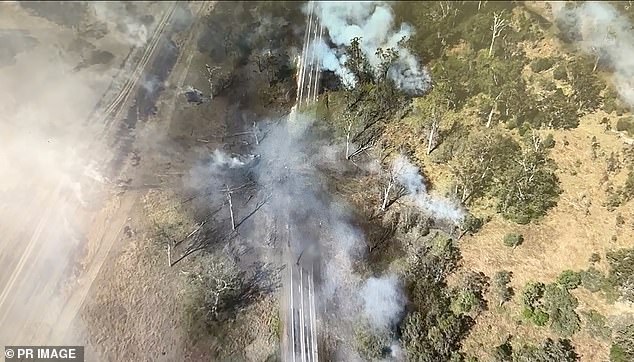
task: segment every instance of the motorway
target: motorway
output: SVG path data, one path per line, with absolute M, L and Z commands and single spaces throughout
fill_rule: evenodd
M 283 352 L 282 354 L 284 361 L 295 362 L 319 362 L 319 333 L 318 329 L 319 321 L 315 300 L 316 289 L 315 284 L 315 260 L 302 260 L 303 248 L 308 247 L 301 241 L 301 235 L 295 235 L 291 232 L 291 228 L 287 225 L 287 249 L 285 255 L 288 276 L 284 284 L 283 300 L 281 304 L 282 316 L 284 323 L 284 335 L 282 339 Z M 308 6 L 307 22 L 302 53 L 297 62 L 297 91 L 296 102 L 289 117 L 289 122 L 297 122 L 296 115 L 302 107 L 316 102 L 319 90 L 320 60 L 314 49 L 314 44 L 322 39 L 325 31 L 314 13 L 315 4 L 312 0 Z
M 138 196 L 135 192 L 115 192 L 117 187 L 108 178 L 96 176 L 105 174 L 118 175 L 128 166 L 124 164 L 122 170 L 107 170 L 113 159 L 121 157 L 120 150 L 113 149 L 106 143 L 117 137 L 125 113 L 130 107 L 142 76 L 148 67 L 160 54 L 156 51 L 176 7 L 176 2 L 166 5 L 150 37 L 143 47 L 132 49 L 126 64 L 100 102 L 104 103 L 84 123 L 97 126 L 100 131 L 85 134 L 84 139 L 91 153 L 80 155 L 102 167 L 96 175 L 87 168 L 72 183 L 77 189 L 68 189 L 68 179 L 55 179 L 45 184 L 37 184 L 37 181 L 25 179 L 19 189 L 3 190 L 4 201 L 0 208 L 3 223 L 0 228 L 4 238 L 0 241 L 2 268 L 0 284 L 0 345 L 23 344 L 68 344 L 73 335 L 69 330 L 95 278 L 99 272 L 113 245 L 119 238 Z M 11 192 L 22 206 L 17 213 L 7 199 Z M 90 204 L 85 203 L 84 196 L 89 194 Z

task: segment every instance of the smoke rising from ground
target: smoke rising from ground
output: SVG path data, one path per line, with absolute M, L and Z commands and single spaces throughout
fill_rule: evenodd
M 361 294 L 364 302 L 364 311 L 372 325 L 376 328 L 386 330 L 395 326 L 399 319 L 404 308 L 405 298 L 402 293 L 397 277 L 393 275 L 378 278 L 372 277 L 367 280 L 361 290 Z
M 393 172 L 396 177 L 396 181 L 406 188 L 408 194 L 419 208 L 437 218 L 452 221 L 457 224 L 463 220 L 464 216 L 464 211 L 448 199 L 432 197 L 427 191 L 424 180 L 419 168 L 411 163 L 404 155 L 398 155 L 393 162 Z
M 89 4 L 96 18 L 105 23 L 117 35 L 119 40 L 131 46 L 142 46 L 148 41 L 148 30 L 145 24 L 134 18 L 126 8 L 128 5 L 121 3 L 93 2 Z
M 257 144 L 235 157 L 217 149 L 208 160 L 191 172 L 191 185 L 199 189 L 212 188 L 220 191 L 225 184 L 234 187 L 252 181 L 258 185 L 253 197 L 249 192 L 234 193 L 234 210 L 238 221 L 248 214 L 260 200 L 267 200 L 263 207 L 238 229 L 242 240 L 233 242 L 247 244 L 256 255 L 271 232 L 277 233 L 278 250 L 290 246 L 291 259 L 309 270 L 313 263 L 319 272 L 318 294 L 316 301 L 318 310 L 328 310 L 324 317 L 328 324 L 328 334 L 348 344 L 354 342 L 354 326 L 361 320 L 366 321 L 378 333 L 388 333 L 397 323 L 406 301 L 396 275 L 366 278 L 356 269 L 366 256 L 367 245 L 363 231 L 355 225 L 355 216 L 352 207 L 336 197 L 327 185 L 328 174 L 337 174 L 353 165 L 342 156 L 341 147 L 315 135 L 313 117 L 299 113 L 277 122 L 259 122 L 265 137 Z M 338 345 L 339 351 L 350 361 L 354 354 L 347 345 Z M 218 191 L 212 203 L 223 202 L 225 194 Z M 239 199 L 255 200 L 241 206 Z
M 634 33 L 632 25 L 626 16 L 620 15 L 616 9 L 608 3 L 600 2 L 584 2 L 573 7 L 567 7 L 561 2 L 551 2 L 553 13 L 558 21 L 572 28 L 580 37 L 577 43 L 585 52 L 600 56 L 602 61 L 606 60 L 613 68 L 613 80 L 616 88 L 622 100 L 632 107 L 634 106 Z
M 422 95 L 430 86 L 431 80 L 429 74 L 419 63 L 415 56 L 400 43 L 404 39 L 409 39 L 413 33 L 413 29 L 407 24 L 400 24 L 398 28 L 394 28 L 394 16 L 388 3 L 380 2 L 338 2 L 315 2 L 315 12 L 320 22 L 327 31 L 330 41 L 336 48 L 330 48 L 324 41 L 313 44 L 314 50 L 322 60 L 322 67 L 339 75 L 345 85 L 353 86 L 355 80 L 349 69 L 345 67 L 346 59 L 344 50 L 356 36 L 360 38 L 360 46 L 373 69 L 377 70 L 381 62 L 375 51 L 380 48 L 385 49 L 392 48 L 399 52 L 399 58 L 388 71 L 388 77 L 393 80 L 398 88 L 412 95 Z

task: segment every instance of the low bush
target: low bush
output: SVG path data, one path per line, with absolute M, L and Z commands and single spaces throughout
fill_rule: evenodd
M 504 240 L 504 245 L 515 248 L 523 243 L 524 239 L 522 234 L 514 233 L 510 233 L 505 235 Z
M 569 270 L 564 270 L 557 279 L 557 283 L 566 289 L 569 290 L 577 288 L 581 283 L 581 277 L 580 273 Z
M 602 315 L 597 311 L 592 309 L 592 310 L 582 312 L 582 316 L 584 317 L 585 325 L 586 329 L 591 336 L 597 339 L 609 340 L 611 336 L 611 331 L 607 324 L 607 318 Z
M 552 68 L 556 61 L 552 58 L 538 58 L 532 62 L 530 66 L 533 72 L 534 72 L 538 73 L 549 69 Z

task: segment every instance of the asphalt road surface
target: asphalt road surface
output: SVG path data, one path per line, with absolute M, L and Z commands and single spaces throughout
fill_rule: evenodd
M 305 261 L 301 259 L 302 250 L 293 250 L 293 247 L 298 248 L 302 243 L 291 238 L 301 238 L 301 235 L 293 235 L 287 227 L 289 241 L 286 254 L 288 276 L 284 284 L 284 299 L 281 304 L 284 316 L 285 332 L 282 342 L 284 350 L 282 354 L 285 361 L 315 362 L 319 360 L 318 323 L 318 315 L 315 305 L 315 260 Z M 293 116 L 298 109 L 316 101 L 319 89 L 320 61 L 314 49 L 313 45 L 323 37 L 324 31 L 314 12 L 315 3 L 310 1 L 302 54 L 298 60 L 297 87 L 296 103 L 289 118 L 291 122 L 297 121 Z

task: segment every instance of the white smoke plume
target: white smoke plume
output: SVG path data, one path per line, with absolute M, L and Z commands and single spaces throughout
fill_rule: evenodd
M 398 321 L 400 316 L 403 311 L 405 302 L 405 298 L 402 293 L 397 277 L 393 275 L 390 275 L 379 278 L 371 277 L 365 283 L 360 292 L 363 300 L 364 312 L 373 327 L 380 329 L 387 329 L 394 326 Z
M 464 211 L 448 199 L 432 197 L 428 194 L 423 178 L 418 167 L 413 164 L 404 155 L 400 155 L 395 158 L 392 171 L 395 175 L 397 182 L 406 188 L 407 192 L 413 199 L 416 205 L 423 210 L 430 213 L 437 218 L 452 221 L 457 224 L 463 220 L 464 216 Z
M 412 27 L 404 23 L 395 30 L 394 25 L 394 15 L 389 4 L 382 2 L 315 2 L 315 12 L 320 22 L 327 31 L 331 42 L 336 48 L 332 49 L 324 42 L 317 42 L 312 46 L 322 61 L 322 67 L 339 75 L 345 85 L 353 86 L 355 80 L 349 69 L 345 68 L 346 57 L 343 53 L 346 46 L 350 45 L 352 40 L 357 37 L 361 38 L 360 47 L 375 71 L 382 62 L 376 53 L 378 48 L 388 49 L 392 48 L 398 51 L 399 58 L 388 72 L 388 76 L 393 80 L 398 88 L 413 95 L 420 95 L 429 89 L 431 80 L 427 71 L 421 67 L 415 56 L 406 48 L 401 45 L 401 40 L 410 38 L 413 33 Z
M 211 167 L 223 168 L 227 167 L 228 168 L 235 168 L 240 167 L 245 165 L 245 162 L 241 160 L 237 157 L 233 157 L 220 150 L 216 149 L 213 153 L 211 157 Z
M 89 5 L 97 19 L 104 22 L 109 25 L 111 31 L 116 30 L 119 40 L 133 46 L 142 46 L 148 41 L 148 30 L 144 24 L 133 18 L 125 8 L 125 4 L 121 3 L 95 2 Z
M 613 81 L 621 99 L 631 107 L 634 106 L 634 33 L 632 29 L 632 25 L 626 17 L 620 14 L 613 6 L 606 2 L 585 2 L 575 7 L 566 8 L 562 2 L 551 2 L 554 15 L 559 22 L 571 27 L 582 37 L 578 43 L 579 47 L 586 52 L 593 54 L 600 54 L 601 59 L 608 62 L 613 68 Z

